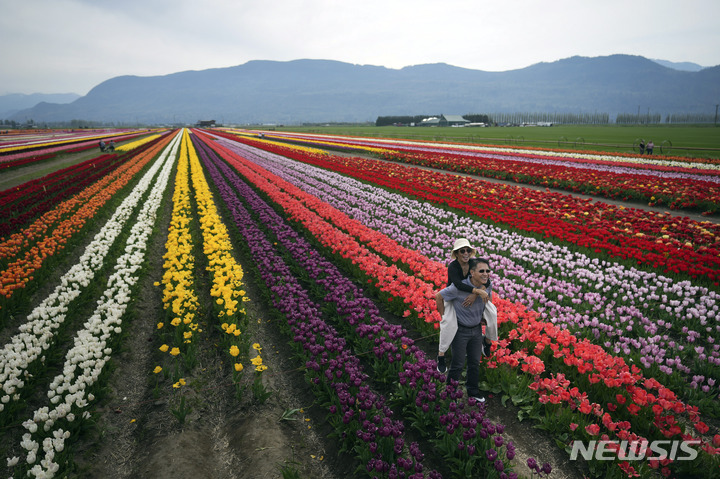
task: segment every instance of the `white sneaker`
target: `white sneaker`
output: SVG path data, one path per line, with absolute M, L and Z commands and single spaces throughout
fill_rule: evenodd
M 475 403 L 484 403 L 486 398 L 478 396 L 474 396 L 470 398 L 473 399 L 477 402 Z

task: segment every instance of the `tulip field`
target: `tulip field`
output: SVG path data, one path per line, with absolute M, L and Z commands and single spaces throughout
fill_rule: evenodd
M 38 133 L 0 137 L 0 175 L 40 166 L 43 174 L 0 191 L 0 473 L 7 477 L 262 477 L 257 468 L 269 467 L 268 477 L 477 478 L 547 477 L 720 477 L 720 160 L 711 160 L 290 133 L 188 128 L 176 130 Z M 481 362 L 481 388 L 489 399 L 484 404 L 467 397 L 463 382 L 448 383 L 436 367 L 439 316 L 434 293 L 446 285 L 450 249 L 458 237 L 466 238 L 490 264 L 500 338 Z M 213 447 L 187 446 L 166 457 L 162 441 L 211 429 Z M 92 151 L 100 140 L 118 142 L 115 152 Z M 499 408 L 512 418 L 513 428 L 496 420 Z M 544 440 L 553 453 L 527 449 Z M 228 451 L 226 461 L 211 460 L 219 449 Z M 258 418 L 276 413 L 273 420 L 260 427 Z M 164 471 L 173 460 L 185 466 Z M 599 198 L 591 202 L 573 193 Z

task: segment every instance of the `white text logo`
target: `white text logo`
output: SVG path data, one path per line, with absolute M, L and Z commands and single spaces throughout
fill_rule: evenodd
M 570 456 L 570 460 L 577 460 L 578 454 L 586 460 L 612 461 L 617 459 L 625 461 L 644 460 L 660 460 L 669 459 L 675 461 L 695 460 L 699 452 L 691 446 L 700 444 L 701 440 L 691 440 L 683 441 L 677 440 L 631 441 L 591 440 L 586 442 L 577 440 L 572 443 Z

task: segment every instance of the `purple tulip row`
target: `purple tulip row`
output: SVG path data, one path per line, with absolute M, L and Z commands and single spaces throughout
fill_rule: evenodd
M 460 400 L 464 395 L 455 384 L 445 387 L 444 376 L 435 370 L 435 362 L 428 359 L 406 334 L 406 330 L 401 326 L 391 324 L 384 319 L 373 302 L 331 262 L 326 259 L 307 241 L 301 237 L 264 201 L 247 185 L 237 182 L 233 185 L 257 217 L 258 221 L 285 249 L 289 264 L 295 265 L 299 274 L 310 277 L 322 292 L 320 300 L 330 304 L 328 310 L 337 311 L 337 326 L 354 346 L 356 350 L 365 350 L 373 356 L 374 379 L 397 385 L 398 392 L 394 397 L 402 399 L 403 414 L 422 421 L 434 433 L 430 436 L 442 436 L 437 445 L 446 457 L 455 457 L 467 466 L 467 461 L 472 461 L 476 472 L 481 473 L 481 469 L 503 471 L 509 466 L 497 455 L 502 445 L 509 460 L 514 457 L 514 445 L 502 437 L 503 426 L 493 424 L 485 418 L 484 407 L 477 408 Z M 226 164 L 220 162 L 219 167 L 228 178 L 237 176 Z M 493 461 L 487 461 L 487 455 L 480 454 L 483 450 L 492 451 Z

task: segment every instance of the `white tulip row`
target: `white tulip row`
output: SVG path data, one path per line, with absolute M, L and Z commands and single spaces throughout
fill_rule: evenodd
M 62 452 L 71 433 L 60 428 L 52 429 L 58 421 L 74 422 L 78 413 L 83 418 L 89 417 L 89 413 L 83 410 L 95 397 L 88 391 L 98 379 L 113 350 L 107 346 L 112 337 L 122 332 L 122 318 L 131 299 L 132 289 L 138 280 L 139 272 L 145 259 L 148 239 L 153 231 L 159 207 L 163 199 L 177 155 L 180 136 L 179 134 L 165 150 L 156 164 L 162 167 L 153 187 L 130 231 L 123 254 L 119 257 L 114 268 L 115 272 L 109 277 L 106 290 L 97 303 L 97 308 L 77 334 L 73 346 L 67 353 L 62 373 L 54 378 L 47 394 L 51 404 L 37 409 L 32 418 L 22 423 L 28 432 L 24 434 L 21 447 L 27 451 L 26 461 L 28 465 L 34 465 L 29 471 L 30 477 L 52 478 L 61 466 L 54 461 L 56 453 Z M 18 459 L 10 458 L 8 464 L 17 463 Z M 42 454 L 43 458 L 36 465 L 37 457 Z M 43 451 L 39 452 L 41 440 Z M 52 437 L 47 436 L 52 431 Z
M 143 196 L 160 166 L 160 162 L 156 162 L 148 171 L 128 196 L 118 207 L 112 216 L 89 244 L 80 258 L 60 279 L 60 283 L 50 295 L 28 315 L 26 322 L 19 327 L 19 331 L 0 351 L 0 383 L 2 387 L 0 402 L 0 415 L 8 403 L 19 400 L 19 393 L 29 376 L 28 368 L 37 360 L 44 361 L 44 353 L 53 344 L 56 331 L 63 323 L 70 305 L 92 281 L 96 271 L 101 268 L 109 251 Z

